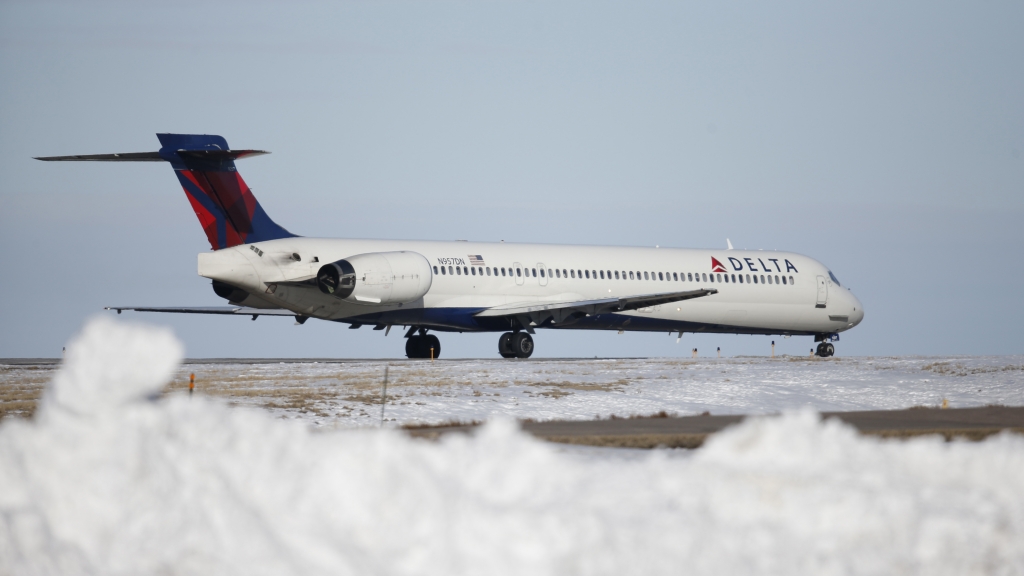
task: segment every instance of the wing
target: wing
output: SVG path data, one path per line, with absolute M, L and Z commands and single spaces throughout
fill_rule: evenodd
M 266 309 L 237 306 L 182 307 L 118 307 L 105 307 L 104 310 L 116 310 L 118 314 L 125 310 L 141 312 L 204 314 L 236 315 L 251 316 L 254 321 L 260 315 L 270 316 L 278 316 L 295 317 L 300 324 L 305 322 L 308 317 L 283 309 Z
M 564 323 L 585 316 L 626 311 L 708 296 L 717 293 L 717 289 L 700 289 L 691 291 L 650 294 L 624 297 L 577 301 L 546 302 L 542 301 L 523 302 L 491 307 L 474 315 L 480 317 L 515 317 L 531 333 L 531 326 L 539 325 L 550 319 L 556 324 Z

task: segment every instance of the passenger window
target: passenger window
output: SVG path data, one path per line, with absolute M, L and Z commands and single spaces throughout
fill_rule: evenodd
M 585 271 L 585 275 L 588 280 L 590 277 L 590 271 Z
M 634 279 L 634 273 L 633 271 L 629 271 L 629 279 L 632 280 Z
M 475 270 L 476 270 L 475 266 L 474 268 L 471 268 L 471 272 L 475 277 L 476 273 Z
M 446 270 L 444 266 L 441 266 L 440 269 L 442 275 L 444 275 L 446 274 Z
M 437 266 L 433 266 L 433 271 L 436 276 L 439 273 L 438 268 Z
M 619 271 L 615 271 L 614 274 L 614 276 L 616 280 L 620 279 L 619 276 Z
M 728 283 L 729 281 L 729 274 L 725 274 L 724 277 L 724 282 Z M 735 276 L 733 276 L 733 282 L 735 282 Z
M 758 282 L 758 276 L 755 274 L 753 277 L 753 283 L 757 284 Z
M 568 272 L 566 269 L 562 269 L 562 276 L 563 278 L 567 278 L 569 277 Z
M 784 285 L 787 284 L 786 278 L 784 275 L 782 278 L 782 281 Z
M 674 281 L 678 281 L 678 274 L 673 272 L 672 275 L 673 275 L 673 279 Z
M 722 281 L 721 276 L 721 274 L 716 274 L 717 278 L 716 278 L 718 282 L 720 282 Z
M 596 269 L 595 271 L 594 269 L 592 272 L 591 270 L 591 276 L 593 279 L 597 279 L 598 278 Z
M 794 284 L 794 280 L 793 276 L 789 276 L 789 284 L 792 285 Z
M 522 269 L 520 268 L 516 268 L 516 275 L 517 277 L 521 277 L 522 275 Z
M 561 278 L 561 275 L 560 270 L 556 269 L 555 270 L 556 278 Z
M 747 283 L 750 283 L 751 279 L 750 274 L 746 275 L 746 279 Z
M 546 269 L 542 268 L 540 270 L 540 275 L 542 278 L 545 277 L 545 270 Z
M 572 278 L 576 278 L 576 274 L 575 270 L 571 270 L 570 273 L 570 277 Z
M 687 273 L 687 280 L 692 282 L 693 280 L 693 274 L 691 273 Z
M 649 275 L 647 271 L 643 272 L 644 280 L 649 280 Z
M 532 270 L 532 277 L 537 277 L 537 270 L 538 269 L 534 268 Z

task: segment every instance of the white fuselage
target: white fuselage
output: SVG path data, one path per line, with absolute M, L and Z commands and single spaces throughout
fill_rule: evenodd
M 649 308 L 600 315 L 556 328 L 771 334 L 834 334 L 856 326 L 863 318 L 863 306 L 849 290 L 838 285 L 824 265 L 806 256 L 787 252 L 462 242 L 326 239 L 296 237 L 237 246 L 199 255 L 199 275 L 239 287 L 255 297 L 245 305 L 285 308 L 304 316 L 359 324 L 423 326 L 438 330 L 473 331 L 508 330 L 507 320 L 477 318 L 475 313 L 498 306 L 531 302 L 565 302 L 714 288 L 717 294 Z M 414 302 L 398 304 L 351 303 L 324 295 L 310 282 L 321 265 L 357 255 L 398 251 L 415 252 L 426 258 L 432 273 L 426 293 Z

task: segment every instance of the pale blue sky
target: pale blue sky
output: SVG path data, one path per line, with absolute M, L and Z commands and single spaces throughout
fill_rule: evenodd
M 300 235 L 722 247 L 729 236 L 737 247 L 793 250 L 824 261 L 866 304 L 866 322 L 843 335 L 838 354 L 1024 353 L 1021 256 L 1024 225 L 1024 5 L 1016 2 L 786 3 L 415 2 L 371 3 L 112 3 L 2 2 L 0 17 L 0 356 L 53 356 L 87 317 L 107 305 L 221 305 L 196 268 L 196 255 L 209 245 L 167 165 L 43 164 L 30 156 L 156 150 L 158 131 L 222 134 L 235 147 L 269 149 L 273 155 L 240 162 L 239 168 L 272 218 Z M 400 357 L 401 337 L 314 321 L 297 328 L 287 320 L 131 315 L 175 327 L 192 356 L 307 356 Z M 726 354 L 767 353 L 769 337 L 687 335 L 679 346 L 667 335 L 540 331 L 538 356 L 681 355 L 722 347 Z M 441 335 L 446 356 L 496 356 L 496 335 Z M 804 354 L 812 345 L 809 338 L 776 339 L 782 352 Z

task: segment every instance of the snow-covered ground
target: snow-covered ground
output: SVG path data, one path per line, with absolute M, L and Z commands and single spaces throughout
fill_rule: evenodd
M 521 361 L 509 360 L 472 360 L 327 363 L 313 364 L 193 364 L 182 367 L 175 376 L 173 390 L 180 394 L 187 386 L 189 373 L 195 373 L 199 392 L 226 397 L 235 403 L 263 407 L 281 416 L 299 418 L 327 428 L 379 425 L 384 368 L 388 367 L 386 419 L 391 423 L 435 423 L 449 421 L 482 421 L 498 416 L 539 419 L 586 419 L 613 415 L 649 414 L 661 411 L 682 414 L 766 414 L 807 407 L 820 411 L 886 409 L 941 405 L 944 398 L 953 407 L 981 406 L 989 404 L 1024 405 L 1024 356 L 995 357 L 781 358 L 570 360 Z
M 412 439 L 395 430 L 314 430 L 303 422 L 278 419 L 261 410 L 232 408 L 216 397 L 158 394 L 176 371 L 182 348 L 168 331 L 96 320 L 68 346 L 67 361 L 47 389 L 34 419 L 7 418 L 0 425 L 0 574 L 930 574 L 1024 574 L 1024 438 L 1004 433 L 978 443 L 944 442 L 934 436 L 895 442 L 863 437 L 836 421 L 822 422 L 809 410 L 751 420 L 713 436 L 699 451 L 627 451 L 628 457 L 606 458 L 607 451 L 565 450 L 522 434 L 510 420 L 497 418 L 471 436 L 452 435 L 436 442 Z M 515 363 L 500 369 L 491 363 L 418 366 L 407 371 L 454 370 L 448 377 L 466 379 L 462 393 L 441 393 L 430 407 L 463 406 L 468 415 L 503 411 L 475 407 L 473 389 L 501 391 L 506 414 L 525 404 L 567 406 L 551 416 L 593 409 L 584 399 L 620 397 L 613 409 L 649 409 L 633 397 L 677 398 L 680 406 L 748 407 L 768 398 L 776 408 L 822 398 L 839 406 L 887 406 L 886 394 L 915 386 L 919 392 L 901 397 L 911 403 L 936 400 L 925 389 L 968 394 L 957 381 L 1011 387 L 997 360 L 962 361 L 964 368 L 926 369 L 914 360 L 838 362 L 794 363 L 734 360 L 721 363 Z M 827 379 L 828 388 L 854 384 L 860 392 L 820 393 L 822 376 L 838 370 L 846 376 Z M 420 379 L 414 397 L 429 397 L 429 383 Z M 326 383 L 338 366 L 310 376 Z M 556 398 L 539 393 L 563 388 L 574 393 Z M 627 375 L 648 370 L 642 387 Z M 306 366 L 279 369 L 309 375 Z M 369 381 L 374 367 L 362 366 Z M 761 391 L 744 392 L 760 381 Z M 617 389 L 599 393 L 589 386 Z

